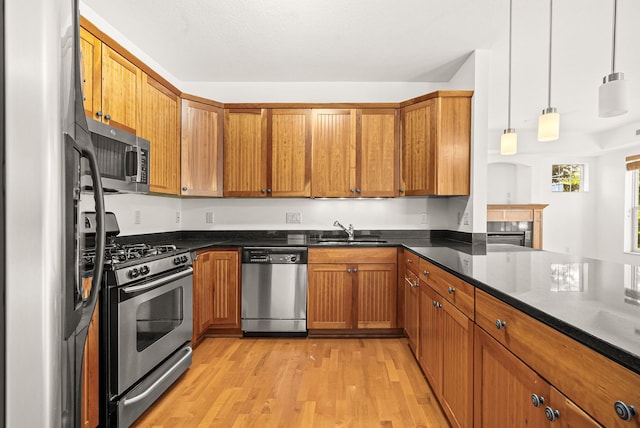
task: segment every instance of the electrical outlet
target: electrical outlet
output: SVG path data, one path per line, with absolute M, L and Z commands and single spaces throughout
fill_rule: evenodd
M 301 214 L 298 212 L 287 212 L 286 215 L 286 223 L 289 224 L 300 224 L 301 222 Z
M 213 224 L 214 222 L 214 217 L 213 212 L 206 212 L 205 215 L 205 222 L 208 224 Z
M 181 213 L 178 211 L 176 211 L 175 216 L 175 221 L 176 223 L 180 223 L 181 219 Z
M 463 216 L 463 224 L 465 225 L 469 225 L 470 223 L 470 216 L 469 212 L 465 212 Z
M 422 212 L 421 214 L 420 212 L 420 224 L 424 225 L 428 224 L 428 215 L 426 212 Z
M 134 223 L 137 224 L 141 224 L 141 211 L 139 210 L 135 210 L 134 213 Z

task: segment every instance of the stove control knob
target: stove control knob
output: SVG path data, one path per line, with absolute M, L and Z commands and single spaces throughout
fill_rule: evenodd
M 175 265 L 179 265 L 181 262 L 179 257 L 177 257 L 173 259 L 174 266 Z
M 297 261 L 297 257 L 295 255 L 291 255 L 293 256 L 290 256 L 290 263 L 295 263 Z
M 184 255 L 183 257 L 182 255 L 182 262 L 185 263 L 188 261 L 188 256 Z
M 145 265 L 141 267 L 140 270 L 141 275 L 146 275 L 150 272 L 150 268 L 146 265 Z
M 128 274 L 129 278 L 135 278 L 139 276 L 140 274 L 138 268 L 134 268 L 130 270 L 129 270 Z

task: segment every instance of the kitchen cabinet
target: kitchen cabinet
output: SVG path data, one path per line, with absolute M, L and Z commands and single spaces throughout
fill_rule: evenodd
M 265 109 L 224 109 L 224 161 L 223 165 L 224 177 L 224 196 L 236 196 L 240 197 L 255 196 L 267 196 L 267 182 L 267 113 Z
M 99 305 L 97 305 L 92 317 L 88 329 L 87 338 L 84 350 L 84 354 L 82 374 L 81 423 L 83 428 L 94 428 L 98 426 L 99 421 L 99 342 Z M 85 296 L 88 296 L 91 285 L 91 278 L 83 278 L 83 286 L 85 290 Z
M 471 92 L 459 91 L 439 91 L 416 99 L 401 103 L 403 136 L 402 149 L 402 193 L 407 196 L 428 195 L 468 195 L 470 191 L 471 111 Z
M 404 331 L 407 338 L 409 346 L 416 356 L 418 352 L 419 340 L 419 327 L 420 321 L 419 300 L 420 296 L 419 291 L 419 282 L 418 275 L 411 270 L 409 266 L 405 263 L 405 276 L 403 281 L 404 285 Z M 410 258 L 405 258 L 405 260 L 410 260 Z M 409 252 L 406 250 L 405 255 Z
M 476 388 L 484 388 L 488 391 L 477 390 L 475 394 L 498 394 L 491 385 L 495 377 L 485 374 L 493 370 L 502 370 L 494 357 L 488 359 L 487 368 L 484 368 L 487 343 L 497 343 L 504 348 L 499 351 L 502 355 L 512 354 L 513 358 L 521 361 L 569 400 L 568 413 L 577 417 L 575 407 L 579 408 L 600 424 L 609 427 L 640 427 L 640 416 L 635 416 L 628 423 L 619 418 L 614 407 L 618 401 L 637 407 L 640 400 L 640 376 L 587 347 L 480 290 L 476 290 L 476 322 L 481 331 L 477 329 L 475 358 Z M 555 409 L 562 404 L 555 402 L 546 404 Z M 476 408 L 476 415 L 485 415 L 484 410 Z M 589 426 L 566 422 L 564 426 Z M 488 386 L 483 385 L 483 376 L 487 376 Z M 492 337 L 492 342 L 487 339 L 477 340 L 488 335 Z M 527 389 L 528 396 L 538 392 Z M 564 419 L 561 411 L 559 421 Z
M 574 403 L 553 387 L 534 371 L 483 330 L 475 326 L 475 392 L 474 427 L 519 426 L 544 427 L 551 426 L 588 428 L 601 426 Z
M 361 330 L 374 329 L 392 329 L 396 327 L 396 250 L 392 248 L 343 249 L 335 248 L 311 248 L 308 255 L 308 301 L 307 326 L 309 330 L 340 329 L 346 330 L 357 329 Z
M 532 247 L 535 249 L 542 249 L 543 223 L 543 210 L 549 204 L 506 204 L 502 205 L 487 205 L 487 222 L 532 222 Z
M 141 109 L 139 129 L 141 137 L 150 141 L 150 191 L 176 195 L 180 195 L 180 98 L 170 90 L 143 72 L 141 87 Z
M 311 109 L 256 109 L 232 108 L 225 110 L 224 169 L 224 195 L 240 197 L 310 197 L 311 137 Z
M 185 196 L 205 196 L 212 197 L 223 196 L 223 169 L 222 164 L 223 149 L 222 145 L 223 133 L 223 110 L 219 107 L 201 102 L 182 98 L 181 155 L 181 194 Z
M 375 109 L 312 109 L 312 165 L 311 169 L 312 197 L 392 197 L 398 195 L 399 179 L 399 116 L 396 109 Z
M 239 254 L 238 250 L 199 250 L 193 263 L 194 268 L 193 287 L 193 337 L 192 341 L 195 345 L 205 334 L 218 332 L 240 333 L 240 273 Z
M 142 82 L 142 71 L 137 67 L 109 46 L 101 41 L 95 35 L 82 28 L 80 45 L 82 54 L 82 60 L 85 113 L 94 119 L 134 134 L 138 135 L 137 123 L 140 112 L 140 94 Z

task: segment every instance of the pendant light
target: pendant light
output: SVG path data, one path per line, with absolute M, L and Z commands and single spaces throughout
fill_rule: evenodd
M 612 51 L 611 73 L 603 78 L 603 83 L 599 89 L 599 117 L 610 117 L 622 115 L 628 112 L 628 92 L 627 81 L 624 80 L 624 74 L 621 72 L 615 72 L 616 36 L 617 0 L 614 0 Z
M 508 124 L 507 129 L 505 129 L 501 137 L 500 146 L 500 155 L 512 155 L 517 153 L 517 134 L 515 129 L 511 128 L 511 73 L 512 51 L 512 0 L 510 0 L 509 7 L 509 53 L 508 92 Z
M 548 83 L 548 99 L 547 108 L 544 109 L 538 121 L 538 141 L 553 141 L 559 139 L 559 115 L 556 108 L 551 107 L 551 80 L 552 58 L 552 48 L 553 0 L 550 0 L 549 48 L 549 60 Z

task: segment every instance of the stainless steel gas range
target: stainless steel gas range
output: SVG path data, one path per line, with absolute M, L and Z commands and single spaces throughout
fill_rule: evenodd
M 129 244 L 125 245 L 114 243 L 112 238 L 119 233 L 115 216 L 107 214 L 107 234 L 112 240 L 106 247 L 106 262 L 100 306 L 101 386 L 102 395 L 101 426 L 128 427 L 191 365 L 192 309 L 192 282 L 193 272 L 191 252 L 169 245 Z M 91 262 L 92 254 L 88 253 L 84 255 L 87 263 Z

